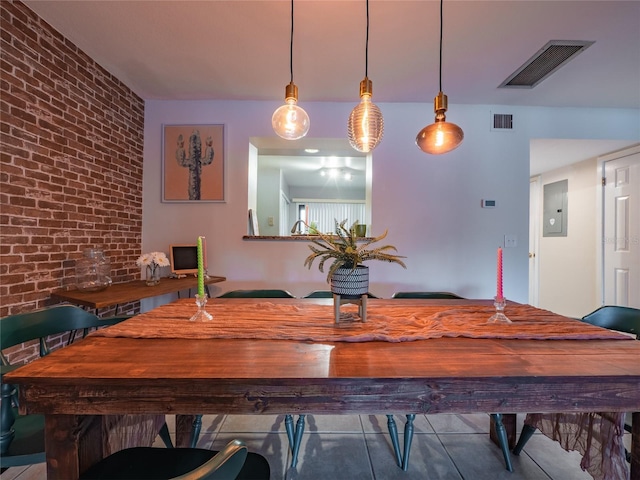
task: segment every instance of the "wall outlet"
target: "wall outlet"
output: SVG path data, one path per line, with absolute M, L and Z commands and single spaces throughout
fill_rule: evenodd
M 273 216 L 269 216 L 268 219 L 268 225 L 270 226 L 274 226 L 274 218 Z
M 504 247 L 506 248 L 510 248 L 517 247 L 517 235 L 513 234 L 505 234 L 504 237 Z

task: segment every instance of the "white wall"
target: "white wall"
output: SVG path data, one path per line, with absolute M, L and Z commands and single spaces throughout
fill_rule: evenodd
M 417 132 L 433 121 L 432 104 L 379 104 L 385 118 L 385 136 L 373 154 L 372 231 L 374 235 L 389 229 L 388 242 L 397 246 L 400 255 L 406 255 L 407 271 L 397 265 L 378 262 L 370 264 L 371 291 L 378 296 L 389 297 L 397 290 L 448 290 L 469 298 L 487 298 L 495 295 L 495 253 L 505 234 L 517 234 L 518 246 L 504 250 L 504 289 L 506 298 L 527 303 L 529 154 L 529 139 L 534 138 L 591 138 L 639 140 L 640 113 L 636 110 L 525 108 L 460 105 L 449 105 L 448 119 L 460 125 L 465 133 L 465 141 L 457 150 L 442 156 L 430 156 L 421 152 L 414 143 Z M 305 242 L 277 241 L 243 241 L 247 223 L 247 188 L 249 137 L 274 135 L 269 121 L 278 102 L 192 101 L 148 101 L 146 105 L 143 198 L 143 251 L 167 250 L 169 243 L 192 241 L 199 235 L 206 235 L 211 274 L 227 276 L 227 281 L 213 289 L 212 295 L 239 288 L 283 287 L 299 297 L 315 289 L 326 289 L 325 276 L 314 268 L 310 272 L 302 265 L 309 251 Z M 162 124 L 226 124 L 226 203 L 175 204 L 161 203 Z M 308 103 L 304 105 L 311 118 L 310 136 L 328 138 L 346 136 L 346 120 L 354 105 L 337 103 Z M 511 132 L 490 132 L 490 114 L 514 113 L 515 130 Z M 482 209 L 479 202 L 483 198 L 497 200 L 497 209 Z
M 596 224 L 598 176 L 596 157 L 565 167 L 541 175 L 541 190 L 545 184 L 568 179 L 568 221 L 566 237 L 539 237 L 539 264 L 540 272 L 539 307 L 572 317 L 582 317 L 600 306 L 596 275 L 598 234 Z M 539 212 L 543 211 L 543 198 L 540 194 Z

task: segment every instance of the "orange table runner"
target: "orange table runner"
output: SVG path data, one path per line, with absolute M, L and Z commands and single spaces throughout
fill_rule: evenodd
M 106 337 L 206 339 L 210 338 L 263 339 L 279 339 L 303 341 L 350 342 L 381 341 L 398 342 L 450 337 L 553 340 L 558 339 L 613 339 L 630 340 L 628 336 L 578 321 L 527 305 L 513 304 L 507 306 L 505 313 L 512 320 L 512 324 L 490 324 L 486 322 L 495 311 L 492 306 L 479 304 L 453 305 L 415 304 L 391 305 L 387 302 L 380 305 L 370 302 L 367 309 L 367 323 L 362 323 L 357 317 L 357 305 L 344 305 L 341 310 L 348 317 L 336 325 L 333 315 L 333 305 L 275 303 L 267 301 L 254 303 L 244 302 L 210 302 L 205 309 L 214 316 L 211 322 L 190 322 L 189 318 L 198 310 L 193 299 L 181 299 L 91 334 Z

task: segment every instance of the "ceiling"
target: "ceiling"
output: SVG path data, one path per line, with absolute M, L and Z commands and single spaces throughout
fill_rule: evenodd
M 640 1 L 448 0 L 444 2 L 443 61 L 442 86 L 451 104 L 580 107 L 640 108 Z M 75 1 L 23 0 L 26 5 L 144 99 L 209 99 L 283 101 L 285 87 L 289 82 L 290 0 L 126 1 L 111 0 Z M 365 76 L 366 3 L 362 0 L 296 0 L 294 7 L 294 37 L 293 58 L 294 80 L 299 89 L 299 102 L 358 102 L 359 83 Z M 439 2 L 435 0 L 369 0 L 370 25 L 367 74 L 372 81 L 374 102 L 432 102 L 438 91 Z M 505 89 L 497 87 L 550 40 L 581 40 L 596 42 L 532 89 Z

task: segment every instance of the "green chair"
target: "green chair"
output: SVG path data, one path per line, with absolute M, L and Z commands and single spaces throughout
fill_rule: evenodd
M 295 298 L 292 294 L 285 290 L 279 289 L 253 289 L 251 290 L 235 290 L 227 292 L 217 298 Z M 296 434 L 293 425 L 293 417 L 288 414 L 285 417 L 285 426 L 289 442 L 292 452 L 295 452 L 295 457 L 297 457 L 297 450 L 295 447 L 300 445 L 295 443 Z M 202 423 L 202 415 L 196 415 L 192 427 L 190 446 L 195 449 L 200 434 Z M 298 422 L 300 426 L 300 437 L 304 428 L 304 417 L 302 414 Z
M 333 294 L 331 291 L 327 290 L 316 290 L 311 292 L 302 298 L 333 298 Z M 368 299 L 369 298 L 377 299 L 378 297 L 374 295 L 369 292 L 367 292 Z
M 456 294 L 448 292 L 441 292 L 419 291 L 410 291 L 408 292 L 397 292 L 393 294 L 392 298 L 408 298 L 431 299 L 464 299 L 461 297 Z
M 168 449 L 148 447 L 129 448 L 115 453 L 102 460 L 80 475 L 80 480 L 137 480 L 154 479 L 211 480 L 270 480 L 270 467 L 267 460 L 262 455 L 248 452 L 245 443 L 239 440 L 231 440 L 222 451 L 191 448 L 180 448 Z
M 218 298 L 294 298 L 296 297 L 286 290 L 274 289 L 257 289 L 255 290 L 236 290 L 227 292 L 219 296 Z
M 129 318 L 128 316 L 101 318 L 78 307 L 70 305 L 59 305 L 35 311 L 12 315 L 0 319 L 0 355 L 2 377 L 6 373 L 19 367 L 21 365 L 11 365 L 3 351 L 8 348 L 25 343 L 36 342 L 40 357 L 47 355 L 51 351 L 46 339 L 53 335 L 69 334 L 62 346 L 67 346 L 75 340 L 78 332 L 84 337 L 91 329 L 112 325 Z M 44 415 L 20 415 L 17 408 L 18 400 L 16 387 L 3 381 L 1 385 L 0 428 L 0 455 L 2 459 L 2 468 L 45 462 L 44 429 Z M 160 436 L 167 447 L 173 447 L 166 423 L 160 432 Z
M 393 415 L 387 415 L 387 423 L 397 464 L 405 471 L 408 471 L 409 461 L 409 457 L 411 449 L 414 428 L 413 423 L 415 418 L 415 414 L 408 414 L 404 430 L 404 450 L 401 454 L 400 450 L 397 429 Z M 410 299 L 460 299 L 464 298 L 455 294 L 447 292 L 410 291 L 408 292 L 397 292 L 392 295 L 392 299 L 401 299 L 405 298 Z
M 627 333 L 634 335 L 637 340 L 640 340 L 640 309 L 621 306 L 603 306 L 584 316 L 581 321 L 594 325 L 609 329 Z M 536 428 L 530 425 L 524 424 L 520 436 L 516 445 L 513 450 L 514 455 L 519 455 L 527 442 L 535 432 Z M 624 427 L 626 431 L 631 433 L 632 427 L 631 423 L 625 423 Z M 630 461 L 630 453 L 626 451 L 627 460 Z
M 392 440 L 396 459 L 405 471 L 408 469 L 408 465 L 413 429 L 413 420 L 416 415 L 407 415 L 407 421 L 405 426 L 404 455 L 400 455 L 397 437 L 397 433 L 393 434 L 392 432 L 397 430 L 394 422 L 392 416 L 388 415 L 388 425 Z M 392 299 L 463 299 L 465 298 L 451 292 L 433 291 L 406 291 L 393 293 Z M 496 413 L 490 415 L 493 420 L 496 434 L 505 462 L 507 470 L 513 471 L 509 453 L 507 432 L 502 420 L 502 414 Z

